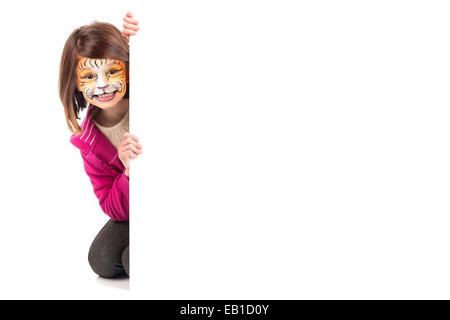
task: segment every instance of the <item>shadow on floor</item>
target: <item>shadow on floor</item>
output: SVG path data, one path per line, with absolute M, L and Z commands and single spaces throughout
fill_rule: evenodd
M 129 290 L 129 277 L 125 276 L 121 277 L 120 277 L 112 279 L 97 277 L 97 283 L 103 286 L 110 287 L 112 287 L 124 290 Z

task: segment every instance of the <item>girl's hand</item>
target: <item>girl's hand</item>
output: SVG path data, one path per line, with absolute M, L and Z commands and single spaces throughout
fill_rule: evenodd
M 123 19 L 124 22 L 123 27 L 122 35 L 126 38 L 127 41 L 129 41 L 129 36 L 132 35 L 136 35 L 136 33 L 139 29 L 138 24 L 138 20 L 134 19 L 132 13 L 128 11 Z
M 118 156 L 125 168 L 125 175 L 129 178 L 129 174 L 130 158 L 137 158 L 138 155 L 142 153 L 142 145 L 138 142 L 138 138 L 130 133 L 128 132 L 124 134 L 122 141 L 118 144 Z

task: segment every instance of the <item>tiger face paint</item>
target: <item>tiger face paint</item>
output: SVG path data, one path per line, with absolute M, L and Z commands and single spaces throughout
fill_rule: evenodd
M 126 67 L 122 61 L 114 59 L 93 59 L 85 57 L 81 57 L 79 61 L 77 69 L 78 88 L 83 94 L 86 101 L 100 108 L 107 108 L 113 106 L 122 99 L 126 92 L 126 84 L 128 79 Z

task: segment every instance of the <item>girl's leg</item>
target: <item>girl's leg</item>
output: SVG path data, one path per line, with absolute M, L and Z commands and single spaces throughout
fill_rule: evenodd
M 128 221 L 124 222 L 109 220 L 95 238 L 89 250 L 88 260 L 91 267 L 95 273 L 102 277 L 111 278 L 127 274 L 128 268 L 128 263 L 127 266 L 127 272 L 122 264 L 122 254 L 129 244 L 129 225 Z

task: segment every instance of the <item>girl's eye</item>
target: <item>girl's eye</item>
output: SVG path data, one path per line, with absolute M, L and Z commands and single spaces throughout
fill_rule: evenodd
M 118 72 L 118 70 L 113 70 L 109 71 L 110 76 L 111 75 L 114 74 Z
M 89 79 L 93 79 L 94 77 L 95 76 L 91 74 L 86 76 L 83 78 Z

